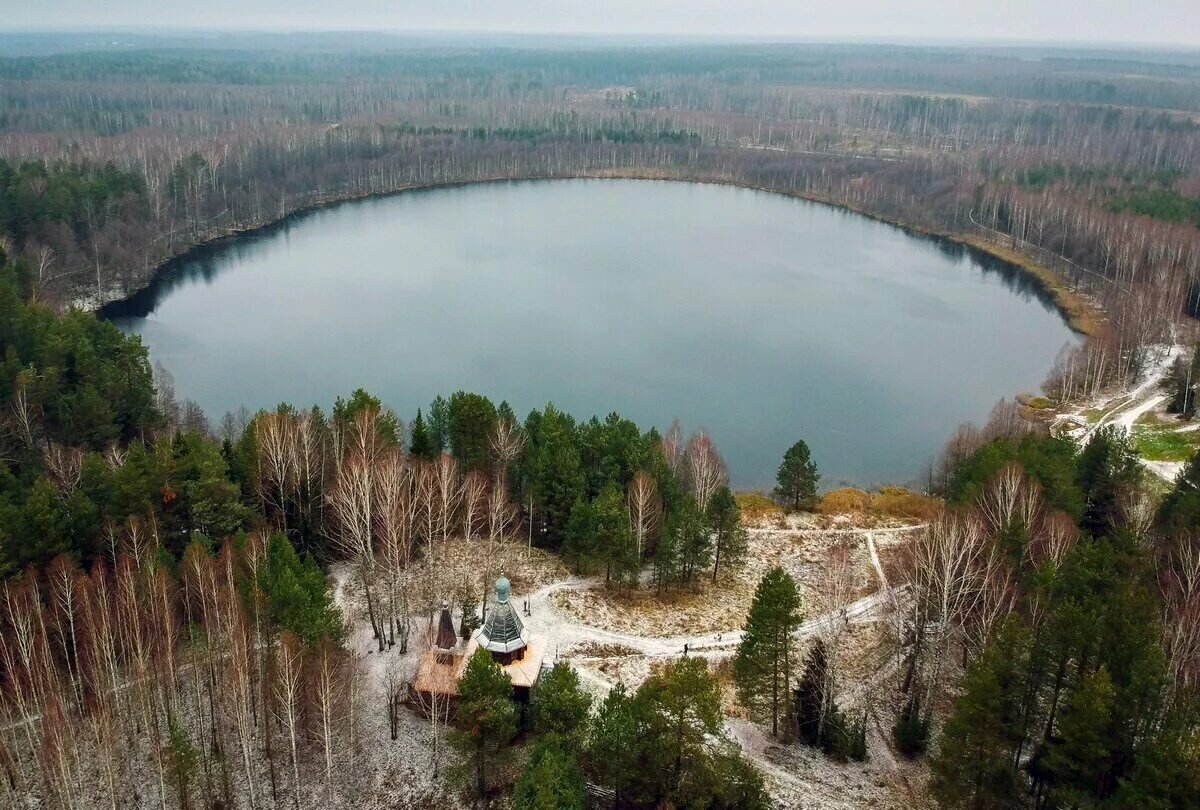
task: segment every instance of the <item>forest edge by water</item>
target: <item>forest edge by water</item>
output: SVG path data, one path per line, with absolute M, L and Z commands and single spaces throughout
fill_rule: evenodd
M 106 319 L 139 310 L 137 301 L 169 277 L 173 270 L 198 256 L 243 238 L 264 235 L 315 212 L 364 200 L 380 199 L 416 192 L 476 185 L 577 180 L 640 180 L 718 185 L 761 192 L 817 204 L 848 212 L 900 229 L 908 234 L 966 248 L 973 257 L 983 256 L 998 261 L 1031 280 L 1047 297 L 1069 327 L 1078 334 L 1088 336 L 1095 334 L 1103 323 L 1104 313 L 1096 303 L 1073 290 L 1057 272 L 1017 249 L 988 240 L 980 227 L 978 234 L 934 229 L 896 218 L 887 217 L 816 193 L 783 190 L 726 177 L 682 174 L 659 169 L 619 169 L 575 172 L 558 175 L 499 176 L 467 180 L 414 184 L 388 191 L 334 195 L 315 200 L 263 223 L 230 229 L 211 238 L 194 243 L 178 254 L 159 263 L 136 287 L 95 307 L 95 301 L 80 299 L 74 303 L 86 309 L 95 308 L 99 316 Z

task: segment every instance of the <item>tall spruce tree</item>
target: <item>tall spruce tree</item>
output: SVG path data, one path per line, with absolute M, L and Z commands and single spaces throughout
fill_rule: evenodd
M 756 718 L 770 718 L 773 734 L 779 736 L 779 717 L 786 713 L 789 698 L 794 639 L 793 635 L 802 620 L 799 595 L 793 578 L 778 565 L 766 573 L 757 587 L 734 663 L 733 677 L 740 701 Z
M 413 457 L 429 460 L 435 458 L 437 452 L 427 424 L 419 408 L 410 427 L 410 441 L 409 452 Z
M 562 549 L 563 556 L 574 564 L 575 569 L 581 573 L 587 573 L 592 562 L 600 552 L 597 544 L 596 523 L 593 503 L 585 500 L 582 496 L 576 500 L 566 524 Z
M 1021 738 L 1020 711 L 1025 692 L 1019 671 L 1020 659 L 1016 648 L 1021 631 L 1015 623 L 1003 628 L 1001 635 L 969 668 L 953 713 L 946 723 L 938 751 L 931 763 L 933 774 L 932 786 L 936 797 L 944 806 L 997 807 L 1022 806 L 1014 756 Z
M 1097 799 L 1104 798 L 1110 783 L 1109 772 L 1113 765 L 1112 746 L 1114 689 L 1107 670 L 1102 668 L 1083 678 L 1069 697 L 1057 721 L 1056 735 L 1050 742 L 1041 763 L 1048 776 L 1048 793 L 1055 806 L 1078 807 Z
M 1084 495 L 1084 510 L 1079 527 L 1096 537 L 1101 537 L 1120 528 L 1124 520 L 1124 498 L 1141 480 L 1142 467 L 1128 437 L 1118 428 L 1109 425 L 1097 431 L 1079 456 L 1077 478 Z
M 579 451 L 575 443 L 575 426 L 571 417 L 548 404 L 542 413 L 533 412 L 527 420 L 527 429 L 532 443 L 526 456 L 527 480 L 533 491 L 536 512 L 544 524 L 546 544 L 555 550 L 562 545 L 571 513 L 577 500 L 585 498 L 585 478 Z
M 823 641 L 818 638 L 807 657 L 803 674 L 794 696 L 795 704 L 793 709 L 796 720 L 796 731 L 798 739 L 805 744 L 816 747 L 820 747 L 825 736 L 823 732 L 828 708 L 832 704 L 831 696 L 827 694 L 828 680 L 828 666 L 827 649 Z
M 437 395 L 430 405 L 427 420 L 430 439 L 433 446 L 433 457 L 438 456 L 448 448 L 450 427 L 449 404 L 443 396 Z

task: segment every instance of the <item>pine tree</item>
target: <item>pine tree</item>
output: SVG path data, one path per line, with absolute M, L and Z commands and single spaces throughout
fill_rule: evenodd
M 200 757 L 199 753 L 181 726 L 174 712 L 168 712 L 168 740 L 166 756 L 175 784 L 181 810 L 187 810 L 190 806 L 191 786 L 196 774 Z
M 269 537 L 265 564 L 259 570 L 258 585 L 265 599 L 268 619 L 273 628 L 290 631 L 310 645 L 315 644 L 322 637 L 339 640 L 345 635 L 341 612 L 332 600 L 324 573 L 310 557 L 299 558 L 285 535 L 277 533 Z
M 591 561 L 598 555 L 596 525 L 593 504 L 581 498 L 577 499 L 570 513 L 565 530 L 562 550 L 564 557 L 573 561 L 576 570 L 582 573 L 588 571 Z
M 721 567 L 730 568 L 737 567 L 743 562 L 748 546 L 748 538 L 741 520 L 741 513 L 734 496 L 728 486 L 723 486 L 711 499 L 708 511 L 709 523 L 714 536 L 714 555 L 712 581 L 716 584 Z
M 591 697 L 581 689 L 578 674 L 570 664 L 560 661 L 552 669 L 541 676 L 532 690 L 531 700 L 533 719 L 533 730 L 539 734 L 555 734 L 570 746 L 580 743 L 586 735 L 588 715 L 591 705 Z
M 585 480 L 579 451 L 575 444 L 575 430 L 573 420 L 549 404 L 537 421 L 536 430 L 529 430 L 533 443 L 527 456 L 528 479 L 534 494 L 537 514 L 544 519 L 546 543 L 552 548 L 559 548 L 564 541 L 569 518 L 576 501 L 586 497 Z
M 673 586 L 678 582 L 680 574 L 680 565 L 677 533 L 669 525 L 661 535 L 655 553 L 653 570 L 655 583 L 659 591 Z
M 513 810 L 583 810 L 586 806 L 586 789 L 585 782 L 576 757 L 556 735 L 550 735 L 535 746 L 523 771 L 514 788 L 512 802 Z
M 893 736 L 898 749 L 905 757 L 914 758 L 925 752 L 928 745 L 931 721 L 929 716 L 923 712 L 920 699 L 915 690 L 906 703 L 893 727 Z
M 1196 452 L 1176 478 L 1174 486 L 1161 503 L 1158 516 L 1158 522 L 1164 531 L 1176 534 L 1188 531 L 1194 526 L 1200 525 L 1200 452 Z
M 709 740 L 719 735 L 723 720 L 719 687 L 708 671 L 706 661 L 698 657 L 687 657 L 677 660 L 642 684 L 634 698 L 635 709 L 644 727 L 642 742 L 643 759 L 649 769 L 656 770 L 652 777 L 661 791 L 655 798 L 659 801 L 668 798 L 678 790 L 685 776 L 685 766 L 702 763 L 706 758 Z M 651 750 L 658 756 L 656 760 L 649 760 Z
M 866 759 L 865 729 L 865 713 L 859 724 L 852 726 L 847 718 L 836 705 L 832 691 L 827 648 L 819 639 L 808 656 L 800 683 L 794 693 L 795 705 L 793 709 L 796 735 L 801 743 L 819 748 L 834 760 Z
M 474 777 L 476 796 L 483 797 L 487 790 L 487 768 L 517 733 L 518 710 L 511 698 L 512 685 L 508 677 L 488 652 L 480 647 L 469 659 L 459 686 L 460 699 L 457 709 L 457 717 L 460 730 L 453 737 L 456 747 L 470 759 Z
M 1101 537 L 1120 527 L 1123 520 L 1123 498 L 1140 481 L 1142 468 L 1127 436 L 1119 429 L 1109 426 L 1097 431 L 1079 456 L 1077 477 L 1085 499 L 1084 512 L 1079 527 L 1096 537 Z
M 639 752 L 639 725 L 633 699 L 626 691 L 623 684 L 618 683 L 609 693 L 602 704 L 592 724 L 587 743 L 587 757 L 590 772 L 594 774 L 599 783 L 613 789 L 616 794 L 615 806 L 621 806 L 623 798 L 638 772 Z
M 1070 696 L 1056 723 L 1056 733 L 1041 763 L 1049 775 L 1049 795 L 1057 806 L 1080 806 L 1093 800 L 1104 798 L 1103 791 L 1106 784 L 1106 774 L 1110 766 L 1113 704 L 1113 684 L 1106 669 L 1102 668 L 1082 679 Z
M 815 501 L 819 476 L 816 465 L 812 460 L 809 448 L 804 440 L 799 440 L 786 451 L 777 473 L 777 486 L 774 493 L 778 500 L 790 508 L 796 510 L 809 506 Z
M 592 515 L 596 549 L 599 556 L 604 560 L 606 584 L 614 579 L 620 584 L 635 578 L 640 564 L 635 543 L 631 531 L 628 511 L 625 499 L 617 485 L 611 483 L 604 486 L 592 505 Z
M 1019 793 L 1013 762 L 1016 747 L 1022 735 L 1016 726 L 1024 688 L 1016 676 L 1015 643 L 1016 627 L 1009 625 L 1002 632 L 1002 637 L 986 648 L 982 655 L 971 664 L 963 683 L 962 692 L 943 731 L 938 752 L 931 762 L 934 791 L 940 802 L 948 806 L 1002 807 L 1016 804 L 1014 799 Z
M 794 642 L 793 635 L 801 621 L 799 596 L 793 578 L 778 565 L 766 573 L 757 587 L 734 663 L 733 677 L 741 703 L 757 717 L 770 717 L 773 735 L 779 736 L 779 717 L 786 713 L 790 693 L 791 663 Z
M 666 523 L 666 533 L 671 535 L 678 561 L 677 568 L 679 581 L 686 584 L 691 582 L 699 571 L 707 569 L 712 560 L 712 538 L 709 528 L 694 499 L 689 496 L 684 496 L 676 507 L 668 516 Z
M 486 470 L 490 459 L 490 442 L 497 417 L 496 408 L 487 397 L 477 394 L 459 391 L 451 396 L 447 409 L 447 436 L 450 450 L 464 472 L 471 470 Z
M 472 632 L 480 626 L 478 603 L 476 602 L 473 591 L 469 591 L 463 602 L 462 609 L 462 617 L 460 623 L 459 634 L 464 641 L 469 640 Z
M 867 722 L 868 712 L 864 709 L 850 731 L 849 754 L 850 759 L 861 762 L 867 761 L 869 757 L 867 742 Z

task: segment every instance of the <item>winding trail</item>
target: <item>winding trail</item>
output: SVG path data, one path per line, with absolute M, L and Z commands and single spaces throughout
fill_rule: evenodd
M 557 659 L 562 651 L 587 643 L 619 645 L 630 650 L 630 654 L 655 659 L 671 659 L 683 656 L 685 645 L 689 653 L 707 658 L 718 658 L 732 655 L 742 640 L 743 630 L 733 627 L 717 632 L 659 637 L 612 631 L 587 624 L 555 607 L 553 595 L 565 591 L 577 592 L 604 587 L 602 576 L 568 578 L 546 585 L 526 597 L 530 615 L 521 617 L 531 631 L 544 634 L 555 641 L 554 655 Z M 897 596 L 907 591 L 907 584 L 893 589 L 888 583 L 876 546 L 876 535 L 892 536 L 909 533 L 924 528 L 922 524 L 878 530 L 851 529 L 837 530 L 792 530 L 754 529 L 754 533 L 825 534 L 863 534 L 872 565 L 880 584 L 878 590 L 836 609 L 808 619 L 801 624 L 795 635 L 798 639 L 807 638 L 829 629 L 838 623 L 872 623 L 894 603 Z M 584 665 L 580 670 L 588 670 L 584 677 L 595 682 L 602 679 L 609 688 L 615 684 Z M 585 656 L 571 656 L 581 665 L 616 656 Z
M 608 660 L 628 659 L 673 660 L 688 654 L 711 660 L 732 657 L 744 634 L 740 628 L 732 627 L 720 632 L 660 637 L 613 631 L 590 625 L 556 607 L 553 595 L 563 592 L 578 592 L 604 587 L 602 576 L 570 578 L 547 584 L 527 596 L 529 615 L 521 615 L 528 629 L 554 639 L 553 660 L 558 660 L 563 652 L 587 643 L 619 646 L 628 652 L 605 656 L 567 654 L 582 681 L 602 699 L 618 681 L 596 666 Z M 910 588 L 906 583 L 894 586 L 888 581 L 879 553 L 879 542 L 896 542 L 928 525 L 923 524 L 882 529 L 753 529 L 752 535 L 861 535 L 878 585 L 878 589 L 841 607 L 803 621 L 794 636 L 798 639 L 808 638 L 842 625 L 874 623 L 885 618 L 889 611 L 895 611 Z M 745 719 L 727 718 L 723 732 L 790 798 L 837 793 L 836 785 L 819 772 L 799 772 L 775 760 L 770 751 L 778 744 L 763 728 Z M 872 724 L 880 742 L 872 747 L 887 749 L 887 734 L 877 714 L 872 712 Z M 889 749 L 882 756 L 889 772 L 899 774 L 910 794 L 912 790 Z M 894 660 L 864 687 L 873 688 L 898 659 Z M 789 807 L 806 806 L 802 800 L 784 802 Z
M 1132 435 L 1135 425 L 1142 416 L 1159 408 L 1169 397 L 1159 391 L 1176 358 L 1181 356 L 1183 349 L 1179 346 L 1159 347 L 1158 354 L 1148 364 L 1141 378 L 1133 388 L 1117 395 L 1100 406 L 1106 408 L 1095 421 L 1082 430 L 1067 427 L 1067 434 L 1073 436 L 1082 447 L 1102 428 L 1108 426 L 1115 426 L 1128 435 Z M 1165 480 L 1173 482 L 1183 464 L 1179 462 L 1152 461 L 1141 457 L 1144 467 Z M 1080 412 L 1060 416 L 1055 422 L 1056 426 L 1076 424 L 1087 421 Z

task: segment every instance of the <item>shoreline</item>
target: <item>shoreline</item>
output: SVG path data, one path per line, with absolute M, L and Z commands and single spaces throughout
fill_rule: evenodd
M 87 308 L 103 319 L 118 317 L 136 307 L 136 302 L 162 283 L 176 265 L 193 259 L 198 255 L 242 238 L 265 234 L 301 217 L 329 208 L 370 199 L 379 199 L 408 193 L 483 184 L 584 179 L 652 180 L 729 186 L 797 199 L 853 213 L 902 230 L 912 235 L 943 241 L 1000 262 L 1025 275 L 1042 289 L 1069 328 L 1080 335 L 1092 335 L 1099 329 L 1104 317 L 1102 310 L 1070 289 L 1058 274 L 1020 251 L 1002 246 L 969 232 L 942 231 L 891 218 L 819 195 L 777 189 L 726 177 L 691 177 L 662 169 L 606 169 L 542 176 L 500 176 L 412 185 L 385 191 L 350 194 L 312 201 L 268 222 L 228 231 L 191 245 L 181 252 L 157 264 L 139 287 Z

